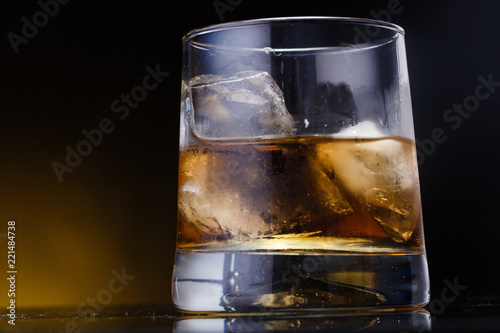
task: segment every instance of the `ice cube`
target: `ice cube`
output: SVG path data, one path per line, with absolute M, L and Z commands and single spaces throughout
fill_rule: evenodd
M 383 131 L 378 128 L 376 124 L 370 121 L 362 121 L 353 126 L 345 127 L 333 136 L 336 138 L 345 138 L 362 139 L 375 138 L 379 138 L 383 136 Z
M 268 210 L 271 214 L 274 233 L 305 233 L 325 230 L 329 224 L 350 215 L 354 212 L 352 208 L 333 183 L 328 175 L 316 159 L 314 150 L 307 146 L 299 146 L 287 149 L 279 156 L 273 158 L 275 167 L 273 171 L 272 180 L 274 189 L 272 193 L 273 197 Z M 284 167 L 280 170 L 275 168 L 280 165 Z
M 294 120 L 286 108 L 283 93 L 270 75 L 263 71 L 244 71 L 230 77 L 225 77 L 214 75 L 201 75 L 190 80 L 189 85 L 192 99 L 193 119 L 192 125 L 195 135 L 203 139 L 220 139 L 248 137 L 259 137 L 273 135 L 283 135 L 293 133 Z
M 303 111 L 304 117 L 308 120 L 305 127 L 298 130 L 313 130 L 317 133 L 327 133 L 329 134 L 336 133 L 345 127 L 354 126 L 357 122 L 357 110 L 352 91 L 346 83 L 335 84 L 331 82 L 327 82 L 314 85 L 308 86 L 302 102 L 303 106 Z
M 237 177 L 236 164 L 241 162 L 248 157 L 241 154 L 233 154 L 215 153 L 194 148 L 183 153 L 180 158 L 178 205 L 183 223 L 189 224 L 193 227 L 202 235 L 202 239 L 226 239 L 235 238 L 246 239 L 255 237 L 269 232 L 271 228 L 262 218 L 257 211 L 252 211 L 248 209 L 245 196 L 244 179 Z
M 420 217 L 420 202 L 415 150 L 412 142 L 402 139 L 387 138 L 372 140 L 342 140 L 326 144 L 319 150 L 318 157 L 321 164 L 335 173 L 335 180 L 341 191 L 348 197 L 357 200 L 390 237 L 397 242 L 406 242 L 411 236 Z

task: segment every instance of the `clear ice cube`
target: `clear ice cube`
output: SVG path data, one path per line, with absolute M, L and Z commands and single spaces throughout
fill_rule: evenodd
M 418 177 L 414 147 L 411 142 L 400 139 L 389 138 L 385 139 L 367 140 L 352 141 L 354 140 L 338 141 L 330 144 L 326 144 L 319 150 L 318 159 L 323 166 L 335 174 L 335 182 L 343 194 L 350 199 L 357 200 L 363 207 L 392 239 L 397 242 L 406 242 L 412 235 L 420 216 L 420 202 Z
M 326 226 L 354 213 L 353 209 L 348 202 L 341 194 L 321 165 L 315 157 L 315 151 L 307 145 L 300 145 L 276 152 L 272 158 L 274 166 L 270 180 L 273 190 L 268 192 L 271 197 L 268 201 L 266 212 L 270 213 L 270 218 L 273 222 L 273 231 L 278 234 L 285 233 L 304 233 L 320 231 L 324 233 Z
M 244 185 L 245 180 L 236 177 L 239 173 L 237 164 L 247 156 L 233 156 L 223 153 L 219 154 L 197 149 L 193 149 L 183 153 L 180 159 L 179 190 L 178 205 L 182 219 L 193 227 L 205 238 L 220 239 L 239 238 L 243 239 L 256 237 L 270 232 L 271 228 L 259 214 L 259 211 L 249 210 Z
M 209 74 L 196 77 L 190 80 L 188 85 L 190 89 L 193 113 L 192 126 L 196 136 L 206 139 L 246 138 L 289 134 L 293 132 L 294 120 L 286 108 L 283 93 L 270 75 L 263 71 L 246 71 L 238 73 L 231 77 L 225 77 Z

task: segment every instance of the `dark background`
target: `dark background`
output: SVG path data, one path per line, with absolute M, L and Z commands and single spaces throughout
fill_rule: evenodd
M 22 36 L 23 16 L 33 23 L 33 16 L 42 9 L 36 1 L 1 0 L 0 8 L 0 248 L 6 253 L 7 220 L 15 220 L 17 227 L 18 304 L 27 308 L 52 307 L 75 307 L 107 286 L 114 270 L 126 269 L 126 273 L 135 277 L 121 293 L 114 295 L 113 305 L 170 303 L 170 278 L 175 246 L 178 134 L 181 57 L 181 36 L 192 29 L 214 23 L 265 17 L 311 15 L 380 18 L 401 25 L 405 30 L 416 137 L 420 146 L 420 173 L 426 241 L 432 287 L 432 299 L 441 299 L 447 280 L 467 287 L 453 302 L 479 301 L 488 302 L 500 294 L 498 259 L 499 249 L 500 160 L 498 145 L 500 138 L 500 86 L 454 129 L 443 117 L 447 110 L 472 99 L 481 76 L 500 83 L 500 1 L 347 1 L 341 5 L 334 1 L 280 1 L 220 0 L 229 6 L 220 16 L 212 1 L 73 1 L 59 5 L 58 12 L 16 51 L 7 37 L 10 32 Z M 65 163 L 67 145 L 75 149 L 84 136 L 82 130 L 93 130 L 103 118 L 110 118 L 114 127 L 88 155 L 59 181 L 51 165 L 54 161 Z M 123 121 L 111 109 L 112 102 L 142 83 L 148 66 L 170 73 Z M 447 140 L 431 144 L 432 132 L 440 127 Z M 1 291 L 0 305 L 8 303 L 6 292 Z M 399 13 L 387 16 L 394 3 Z M 2 277 L 2 291 L 8 289 Z M 5 263 L 2 258 L 0 267 L 3 272 Z

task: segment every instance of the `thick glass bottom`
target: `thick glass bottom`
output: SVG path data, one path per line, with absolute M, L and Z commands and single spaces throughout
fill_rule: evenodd
M 253 251 L 203 252 L 184 251 L 180 250 L 176 254 L 173 278 L 173 300 L 177 310 L 189 312 L 240 312 L 331 309 L 392 308 L 421 307 L 429 302 L 429 281 L 425 254 L 413 254 L 314 252 L 289 253 Z

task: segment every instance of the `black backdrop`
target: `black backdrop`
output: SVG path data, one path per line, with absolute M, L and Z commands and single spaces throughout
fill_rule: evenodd
M 477 299 L 487 301 L 500 292 L 498 261 L 500 162 L 498 145 L 500 138 L 500 1 L 427 1 L 405 0 L 363 1 L 299 1 L 224 0 L 216 1 L 60 1 L 56 7 L 53 1 L 2 0 L 0 6 L 0 229 L 2 251 L 6 250 L 5 233 L 7 221 L 16 220 L 18 231 L 19 301 L 28 307 L 47 306 L 73 306 L 89 295 L 94 295 L 108 280 L 110 270 L 125 267 L 136 276 L 135 285 L 114 299 L 118 303 L 169 303 L 171 269 L 175 246 L 176 180 L 182 35 L 191 29 L 220 22 L 263 17 L 313 15 L 379 18 L 401 25 L 406 31 L 406 41 L 416 136 L 419 143 L 420 172 L 426 241 L 434 299 L 439 299 L 447 280 L 464 286 L 455 302 Z M 139 104 L 128 106 L 129 114 L 113 113 L 113 102 L 142 84 L 145 75 L 154 70 L 162 71 L 155 86 Z M 79 146 L 89 153 L 80 160 L 73 159 L 71 170 L 64 169 L 59 180 L 54 169 L 54 161 L 64 164 L 69 147 L 76 149 L 85 136 L 84 132 L 100 127 L 103 134 L 95 136 L 95 146 Z M 39 14 L 43 5 L 50 14 Z

